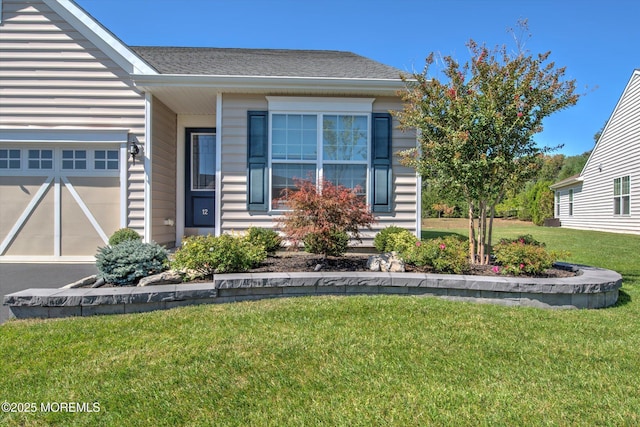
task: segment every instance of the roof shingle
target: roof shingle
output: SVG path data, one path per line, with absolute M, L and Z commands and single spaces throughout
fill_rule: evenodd
M 227 76 L 301 77 L 387 79 L 399 79 L 401 70 L 350 52 L 322 50 L 247 49 L 233 48 L 154 47 L 143 47 L 139 46 L 130 48 L 162 74 L 177 74 Z

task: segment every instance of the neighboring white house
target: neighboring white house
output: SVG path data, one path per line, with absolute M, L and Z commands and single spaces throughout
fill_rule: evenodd
M 624 233 L 640 234 L 640 70 L 635 70 L 632 75 L 585 166 L 580 174 L 556 183 L 551 186 L 555 193 L 554 216 L 560 220 L 562 227 Z
M 282 213 L 271 201 L 296 178 L 326 179 L 351 187 L 360 186 L 379 221 L 375 230 L 394 224 L 420 234 L 420 181 L 414 170 L 400 165 L 393 153 L 416 146 L 415 132 L 401 133 L 389 111 L 403 108 L 397 91 L 404 87 L 399 70 L 349 52 L 297 50 L 137 47 L 127 46 L 71 0 L 1 0 L 0 9 L 0 261 L 58 261 L 89 260 L 116 229 L 127 226 L 135 229 L 147 240 L 170 246 L 179 245 L 184 235 L 241 231 L 251 226 L 273 227 L 273 219 Z M 376 230 L 364 236 L 369 244 Z M 140 151 L 134 158 L 131 149 Z

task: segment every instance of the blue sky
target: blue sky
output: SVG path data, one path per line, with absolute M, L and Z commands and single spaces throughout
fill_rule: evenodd
M 634 69 L 640 67 L 640 1 L 636 0 L 388 0 L 268 0 L 77 0 L 75 1 L 128 45 L 190 46 L 346 50 L 365 56 L 409 72 L 422 70 L 426 56 L 431 52 L 454 56 L 461 63 L 470 58 L 465 43 L 471 38 L 490 47 L 504 44 L 515 49 L 512 35 L 506 30 L 515 26 L 519 19 L 527 18 L 531 36 L 524 46 L 532 53 L 552 51 L 550 59 L 558 65 L 567 67 L 566 78 L 577 80 L 578 92 L 585 94 L 576 105 L 547 119 L 544 131 L 535 138 L 540 145 L 565 145 L 558 153 L 575 155 L 594 148 L 593 136 L 609 118 Z

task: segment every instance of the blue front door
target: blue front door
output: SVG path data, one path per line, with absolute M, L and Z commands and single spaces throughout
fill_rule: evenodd
M 186 151 L 185 184 L 185 227 L 197 227 L 210 228 L 215 226 L 215 202 L 216 168 L 216 137 L 214 128 L 187 128 L 185 140 Z

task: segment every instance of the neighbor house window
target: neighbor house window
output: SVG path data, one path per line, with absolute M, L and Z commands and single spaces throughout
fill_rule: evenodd
M 53 169 L 53 150 L 49 149 L 28 149 L 28 169 Z
M 555 196 L 556 217 L 557 218 L 561 217 L 560 216 L 560 195 L 561 197 L 560 191 L 556 191 Z
M 21 169 L 21 153 L 19 149 L 0 149 L 0 169 Z
M 94 169 L 99 170 L 119 170 L 119 155 L 118 150 L 95 150 L 94 155 Z
M 575 190 L 571 189 L 569 191 L 569 216 L 572 216 L 573 214 L 573 205 L 574 195 L 574 191 Z
M 87 150 L 62 150 L 62 170 L 82 170 L 87 169 Z
M 310 179 L 314 182 L 319 176 L 337 185 L 342 185 L 349 188 L 358 188 L 361 195 L 366 196 L 367 180 L 367 167 L 369 155 L 369 119 L 367 115 L 324 114 L 272 114 L 271 121 L 271 188 L 272 200 L 279 198 L 285 189 L 293 188 L 297 179 Z M 273 210 L 283 207 L 272 202 Z
M 614 179 L 614 215 L 630 215 L 630 176 L 626 176 L 624 177 Z

